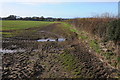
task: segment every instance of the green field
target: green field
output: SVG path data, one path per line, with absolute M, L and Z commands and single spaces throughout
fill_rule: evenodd
M 2 24 L 2 30 L 0 30 L 1 31 L 3 32 L 0 32 L 1 35 L 2 33 L 3 37 L 11 37 L 15 35 L 17 34 L 15 33 L 23 32 L 25 28 L 26 29 L 30 28 L 43 27 L 54 23 L 56 22 L 52 22 L 38 21 L 26 21 L 16 20 L 18 21 L 14 20 L 6 20 L 4 21 L 3 19 Z
M 46 26 L 52 23 L 53 23 L 55 22 L 51 22 L 37 21 L 19 21 L 21 20 L 16 21 L 12 20 L 13 21 L 9 20 L 6 20 L 8 21 L 2 21 L 2 30 L 10 30 L 23 29 L 35 27 L 41 27 Z
M 23 35 L 21 36 L 26 35 L 29 33 L 29 35 L 31 35 L 35 34 L 38 30 L 39 27 L 39 30 L 43 28 L 45 28 L 45 30 L 47 30 L 51 32 L 59 35 L 64 36 L 66 35 L 66 37 L 71 37 L 71 34 L 76 31 L 72 30 L 72 25 L 68 24 L 64 22 L 54 22 L 40 21 L 29 21 L 15 20 L 3 20 L 2 23 L 2 28 L 1 32 L 2 30 L 1 35 L 2 33 L 3 37 L 11 37 L 19 35 Z M 51 27 L 49 26 L 52 25 Z M 54 25 L 55 24 L 57 25 Z M 55 27 L 56 26 L 58 27 Z M 30 30 L 27 30 L 28 29 Z

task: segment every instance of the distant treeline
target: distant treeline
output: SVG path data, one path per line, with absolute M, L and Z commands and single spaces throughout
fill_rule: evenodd
M 58 18 L 51 18 L 53 17 L 44 18 L 43 16 L 39 17 L 23 17 L 25 18 L 14 15 L 10 15 L 10 16 L 2 18 L 0 19 L 5 20 L 24 20 L 37 21 L 61 21 L 66 20 L 68 19 Z
M 76 18 L 78 19 L 73 19 L 65 21 L 75 26 L 77 29 L 82 30 L 83 30 L 89 33 L 93 36 L 97 36 L 98 37 L 102 40 L 107 41 L 111 40 L 115 42 L 116 44 L 119 43 L 120 43 L 120 19 L 114 18 Z

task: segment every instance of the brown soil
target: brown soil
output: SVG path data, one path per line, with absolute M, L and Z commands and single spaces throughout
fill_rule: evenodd
M 25 49 L 26 51 L 27 52 L 19 53 L 21 52 L 15 53 L 7 53 L 3 55 L 3 79 L 8 78 L 16 78 L 16 80 L 30 78 L 34 80 L 36 78 L 76 78 L 76 75 L 72 74 L 72 70 L 70 71 L 64 68 L 64 66 L 61 61 L 59 57 L 59 55 L 65 53 L 66 49 L 67 50 L 71 53 L 68 54 L 74 55 L 78 62 L 77 65 L 80 66 L 81 66 L 81 74 L 79 74 L 81 77 L 86 78 L 88 77 L 86 76 L 93 78 L 114 78 L 118 76 L 118 74 L 117 76 L 118 71 L 109 67 L 99 60 L 100 59 L 96 56 L 94 51 L 90 52 L 89 53 L 89 49 L 86 48 L 84 44 L 79 41 L 78 42 L 77 34 L 73 32 L 69 32 L 69 33 L 71 36 L 68 35 L 68 33 L 64 32 L 64 29 L 61 29 L 60 26 L 62 24 L 58 23 L 57 23 L 41 28 L 32 28 L 24 30 L 20 33 L 13 37 L 9 38 L 4 38 L 3 41 L 3 49 L 13 49 L 11 50 L 18 49 Z M 61 36 L 67 39 L 66 41 L 62 42 L 38 42 L 35 40 L 42 38 L 57 38 L 61 37 Z M 16 47 L 11 47 L 14 45 L 16 45 Z M 35 32 L 32 32 L 32 30 L 35 30 Z

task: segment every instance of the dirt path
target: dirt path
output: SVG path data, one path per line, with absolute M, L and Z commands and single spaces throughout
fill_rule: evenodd
M 20 79 L 33 78 L 31 79 L 40 78 L 113 78 L 117 77 L 117 71 L 113 69 L 110 68 L 101 61 L 99 59 L 95 54 L 94 56 L 94 52 L 89 52 L 89 49 L 85 48 L 85 45 L 82 43 L 78 43 L 80 42 L 77 37 L 76 33 L 70 31 L 63 28 L 60 23 L 55 23 L 53 24 L 45 27 L 39 28 L 32 28 L 24 30 L 22 32 L 11 38 L 7 39 L 4 38 L 3 43 L 3 49 L 10 49 L 12 50 L 21 48 L 26 50 L 26 52 L 10 53 L 11 54 L 8 53 L 3 55 L 3 78 L 17 78 L 18 80 Z M 67 40 L 63 42 L 35 42 L 35 40 L 42 38 L 57 38 L 59 37 L 65 37 Z M 71 60 L 71 58 L 75 59 L 76 60 Z M 65 54 L 64 56 L 61 54 Z M 16 44 L 16 47 L 12 47 L 15 46 Z M 70 68 L 70 70 L 67 69 Z M 4 42 L 7 41 L 9 42 Z

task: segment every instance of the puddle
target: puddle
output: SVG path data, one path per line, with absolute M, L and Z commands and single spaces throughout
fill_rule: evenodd
M 0 53 L 13 53 L 20 52 L 24 52 L 26 51 L 21 49 L 17 50 L 12 50 L 4 49 L 0 49 Z
M 48 41 L 56 41 L 56 39 L 48 39 Z
M 56 39 L 40 39 L 36 41 L 41 42 L 53 41 L 56 41 Z
M 49 39 L 40 39 L 36 41 L 41 42 L 48 42 L 46 41 L 55 42 L 56 41 L 61 42 L 67 40 L 64 38 L 53 39 L 47 38 Z
M 57 39 L 59 43 L 60 42 L 67 40 L 64 38 L 59 38 Z
M 40 42 L 45 42 L 49 40 L 47 39 L 40 39 L 36 41 Z

